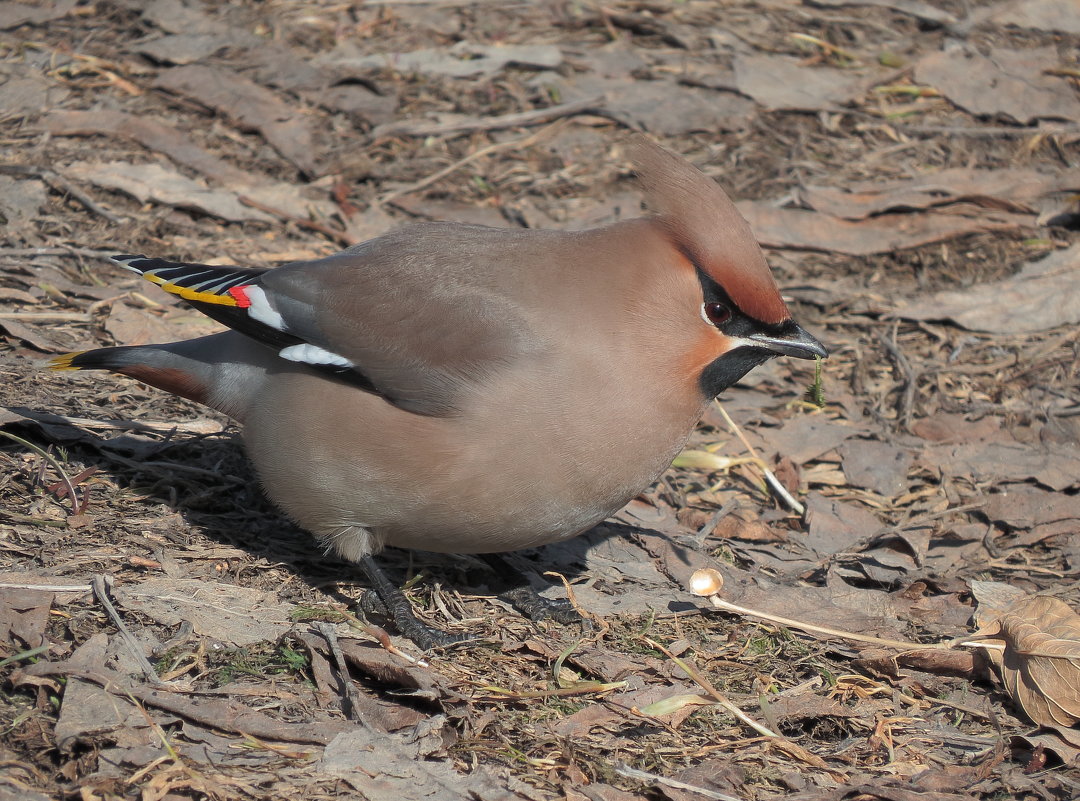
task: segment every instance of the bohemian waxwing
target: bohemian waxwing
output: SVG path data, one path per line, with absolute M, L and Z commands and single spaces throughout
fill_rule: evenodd
M 114 260 L 232 329 L 226 332 L 172 344 L 107 348 L 58 356 L 54 369 L 109 369 L 214 408 L 242 422 L 245 446 L 270 498 L 323 545 L 361 566 L 401 633 L 425 648 L 457 639 L 416 620 L 406 599 L 371 558 L 386 545 L 440 552 L 490 554 L 569 539 L 613 514 L 653 482 L 679 452 L 708 403 L 755 366 L 779 354 L 808 359 L 827 355 L 823 346 L 792 319 L 748 225 L 719 186 L 685 161 L 639 136 L 628 145 L 652 215 L 579 232 L 507 229 L 448 223 L 417 223 L 320 259 L 261 269 L 175 263 L 142 256 L 117 256 Z

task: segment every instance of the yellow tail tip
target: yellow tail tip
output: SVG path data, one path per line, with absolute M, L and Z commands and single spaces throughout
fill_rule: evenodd
M 48 368 L 52 370 L 79 370 L 80 368 L 72 364 L 73 360 L 84 353 L 85 351 L 67 353 L 56 356 L 49 360 L 47 364 Z

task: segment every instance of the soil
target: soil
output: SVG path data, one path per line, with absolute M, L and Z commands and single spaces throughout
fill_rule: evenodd
M 587 799 L 1068 799 L 1078 797 L 1080 620 L 1080 420 L 1077 222 L 1080 31 L 1069 15 L 1038 14 L 1053 3 L 879 2 L 388 0 L 378 2 L 51 2 L 0 5 L 0 213 L 0 799 L 472 798 Z M 752 221 L 796 318 L 830 347 L 816 390 L 814 364 L 780 359 L 754 372 L 709 411 L 677 466 L 613 520 L 574 542 L 511 556 L 552 597 L 572 596 L 588 626 L 528 622 L 492 595 L 484 567 L 472 558 L 388 551 L 381 560 L 432 624 L 477 635 L 478 642 L 426 656 L 354 617 L 365 584 L 353 566 L 327 555 L 264 499 L 227 417 L 119 376 L 43 370 L 52 353 L 199 336 L 215 325 L 107 260 L 114 253 L 143 253 L 179 261 L 268 266 L 320 256 L 420 218 L 509 226 L 581 228 L 639 214 L 640 197 L 621 147 L 627 130 L 642 129 L 716 178 Z M 947 61 L 960 50 L 1026 76 L 1028 91 L 981 91 L 980 74 Z M 693 568 L 720 570 L 726 601 L 773 617 L 720 611 L 685 588 Z M 1028 279 L 1027 264 L 1064 258 L 1049 289 Z M 796 510 L 765 483 L 766 467 L 802 504 Z M 1033 595 L 1065 603 L 1061 616 L 1029 603 Z M 1024 170 L 1004 188 L 989 181 Z

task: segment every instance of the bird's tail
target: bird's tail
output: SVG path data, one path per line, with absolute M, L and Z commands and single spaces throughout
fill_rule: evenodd
M 209 384 L 209 367 L 202 363 L 180 356 L 175 345 L 117 346 L 57 355 L 48 362 L 48 369 L 62 371 L 107 370 L 131 377 L 172 393 L 202 403 L 207 403 Z
M 132 362 L 119 352 L 128 349 L 117 347 L 108 347 L 93 350 L 73 352 L 57 355 L 50 359 L 47 365 L 49 369 L 61 371 L 80 370 L 93 370 L 100 369 L 116 371 Z

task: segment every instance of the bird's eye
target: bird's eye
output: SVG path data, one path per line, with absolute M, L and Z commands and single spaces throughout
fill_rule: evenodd
M 728 322 L 732 317 L 732 312 L 727 306 L 721 303 L 713 302 L 703 304 L 703 315 L 706 320 L 713 325 L 718 327 Z

